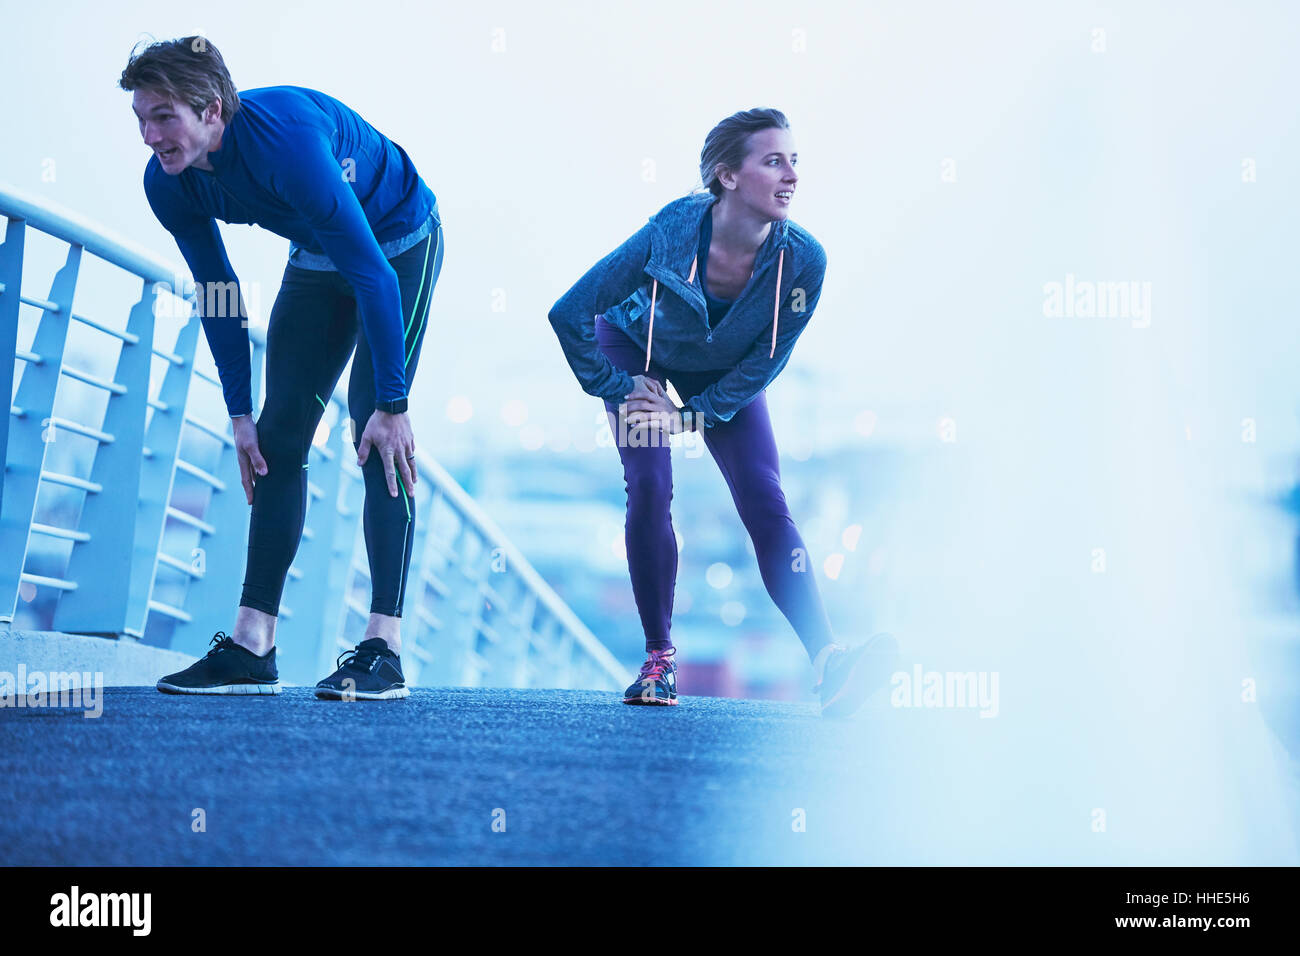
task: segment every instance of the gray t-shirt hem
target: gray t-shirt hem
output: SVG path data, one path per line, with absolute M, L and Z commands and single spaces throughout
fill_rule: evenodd
M 386 259 L 391 259 L 407 250 L 422 240 L 432 232 L 438 220 L 436 207 L 421 226 L 404 237 L 386 242 L 380 243 L 380 249 Z M 288 262 L 296 267 L 316 271 L 339 271 L 327 255 L 307 251 L 291 241 L 291 246 Z

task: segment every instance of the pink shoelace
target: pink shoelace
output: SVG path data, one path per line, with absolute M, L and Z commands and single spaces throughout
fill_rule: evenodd
M 664 650 L 652 650 L 648 652 L 649 656 L 640 668 L 639 678 L 661 678 L 668 669 L 675 654 L 675 647 Z

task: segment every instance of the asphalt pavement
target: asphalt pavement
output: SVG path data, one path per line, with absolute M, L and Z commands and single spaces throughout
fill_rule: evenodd
M 678 707 L 631 707 L 605 692 L 419 687 L 404 701 L 321 702 L 306 688 L 289 688 L 277 697 L 168 696 L 148 687 L 106 688 L 98 718 L 72 708 L 11 708 L 0 711 L 0 860 L 8 864 L 168 865 L 693 864 L 850 862 L 812 806 L 819 799 L 807 781 L 834 767 L 846 734 L 861 733 L 863 722 L 824 722 L 813 705 L 686 697 Z

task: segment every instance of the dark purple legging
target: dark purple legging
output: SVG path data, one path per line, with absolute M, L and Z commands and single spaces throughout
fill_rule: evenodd
M 780 483 L 778 454 L 763 392 L 732 417 L 700 432 L 726 480 L 741 519 L 753 541 L 764 586 L 808 650 L 810 658 L 833 639 L 807 551 L 790 514 Z M 627 497 L 625 539 L 633 591 L 649 650 L 671 647 L 670 628 L 678 555 L 670 514 L 672 487 L 670 449 L 664 441 L 656 447 L 633 447 L 631 442 L 618 442 L 617 404 L 605 402 L 624 469 Z M 598 347 L 618 369 L 655 378 L 663 386 L 669 378 L 684 403 L 720 377 L 726 371 L 684 372 L 665 369 L 653 361 L 646 372 L 644 350 L 621 330 L 597 316 L 596 327 Z

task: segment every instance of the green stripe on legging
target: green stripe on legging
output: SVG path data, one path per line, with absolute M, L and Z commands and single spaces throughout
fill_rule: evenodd
M 321 405 L 323 410 L 327 410 L 327 406 L 325 401 L 317 394 L 315 394 L 315 398 Z M 302 467 L 304 469 L 308 469 L 308 464 L 304 463 Z
M 426 244 L 426 257 L 422 269 L 422 281 L 413 306 L 413 310 L 404 332 L 404 337 L 409 333 L 411 324 L 418 309 L 418 304 L 427 276 L 427 268 L 429 260 L 430 247 Z M 426 300 L 426 308 L 421 320 L 420 326 L 405 356 L 404 365 L 409 364 L 411 357 L 427 316 L 428 304 Z M 441 224 L 440 223 L 434 234 L 439 240 L 440 245 Z
M 398 485 L 402 490 L 404 503 L 406 508 L 407 521 L 403 536 L 403 548 L 399 572 L 398 593 L 399 599 L 404 596 L 404 578 L 407 562 L 407 539 L 411 522 L 410 503 L 410 497 L 406 493 L 404 482 L 399 473 L 398 478 Z

